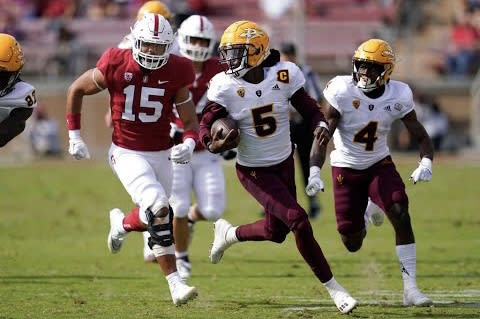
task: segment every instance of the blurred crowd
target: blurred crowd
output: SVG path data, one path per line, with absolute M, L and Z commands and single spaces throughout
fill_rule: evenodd
M 35 69 L 41 75 L 75 75 L 83 71 L 90 61 L 98 58 L 98 50 L 104 51 L 102 47 L 92 50 L 85 43 L 85 38 L 73 27 L 72 21 L 78 18 L 90 21 L 102 21 L 110 19 L 127 21 L 127 27 L 145 0 L 0 0 L 0 32 L 11 34 L 24 45 L 28 61 L 25 72 Z M 363 16 L 355 16 L 353 9 L 361 9 L 376 8 L 378 14 L 375 18 L 382 22 L 382 26 L 371 35 L 393 43 L 409 30 L 408 24 L 415 20 L 414 27 L 418 30 L 427 19 L 423 11 L 423 5 L 432 1 L 398 0 L 353 0 L 347 1 L 305 0 L 304 4 L 307 17 L 332 18 L 339 12 L 345 20 L 370 18 Z M 456 9 L 445 40 L 442 44 L 441 61 L 434 66 L 438 74 L 454 79 L 468 78 L 474 75 L 480 67 L 480 0 L 458 0 L 450 2 L 455 4 Z M 434 140 L 437 150 L 458 148 L 449 136 L 449 121 L 441 107 L 434 99 L 419 93 L 417 97 L 420 119 Z M 191 14 L 201 14 L 209 16 L 233 15 L 230 1 L 188 0 L 162 0 L 176 15 L 172 25 L 178 25 Z M 398 139 L 393 142 L 393 147 L 403 151 L 415 148 L 412 142 L 403 137 L 402 129 L 399 127 Z M 261 10 L 261 0 L 245 0 L 246 7 L 254 3 L 257 7 L 250 7 L 249 11 L 256 18 Z M 28 25 L 35 20 L 47 20 L 46 30 L 36 30 Z M 36 44 L 32 46 L 37 53 L 45 49 L 47 56 L 40 55 L 36 62 L 34 56 L 28 54 L 30 41 Z M 110 35 L 113 46 L 121 39 Z M 52 38 L 42 38 L 47 32 Z M 285 3 L 293 0 L 284 0 L 279 2 Z M 89 34 L 88 39 L 96 38 Z
M 476 0 L 464 0 L 455 2 L 457 6 L 450 22 L 449 31 L 442 50 L 443 60 L 436 68 L 438 73 L 452 79 L 462 79 L 470 77 L 476 74 L 480 66 L 480 1 Z

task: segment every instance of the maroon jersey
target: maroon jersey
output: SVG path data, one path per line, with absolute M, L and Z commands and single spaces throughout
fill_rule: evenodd
M 97 63 L 97 67 L 104 75 L 110 95 L 110 106 L 113 126 L 112 141 L 115 145 L 128 149 L 142 151 L 158 151 L 170 148 L 173 144 L 169 134 L 172 115 L 174 98 L 178 90 L 191 84 L 196 79 L 191 60 L 171 54 L 168 61 L 162 68 L 155 70 L 144 70 L 133 58 L 132 53 L 130 49 L 109 48 L 101 57 Z

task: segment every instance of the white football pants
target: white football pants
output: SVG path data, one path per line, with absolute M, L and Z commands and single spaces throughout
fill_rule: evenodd
M 224 176 L 221 155 L 213 154 L 206 150 L 203 150 L 194 152 L 191 161 L 187 164 L 177 164 L 173 163 L 173 176 L 172 195 L 170 200 L 175 216 L 180 218 L 187 217 L 189 209 L 191 205 L 191 191 L 193 190 L 199 210 L 205 218 L 210 221 L 215 221 L 223 215 L 226 203 L 225 179 Z

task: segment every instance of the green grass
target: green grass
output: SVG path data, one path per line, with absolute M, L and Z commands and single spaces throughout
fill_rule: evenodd
M 127 211 L 132 205 L 129 197 L 105 163 L 75 162 L 69 160 L 37 163 L 33 166 L 0 168 L 0 319 L 29 318 L 256 318 L 342 318 L 329 297 L 298 254 L 291 235 L 282 245 L 267 242 L 238 244 L 230 248 L 219 265 L 209 264 L 208 251 L 213 237 L 211 223 L 197 223 L 190 253 L 194 268 L 190 283 L 199 288 L 199 297 L 187 306 L 175 307 L 171 302 L 167 285 L 157 264 L 144 264 L 142 256 L 142 240 L 140 234 L 130 234 L 119 255 L 110 255 L 105 244 L 109 227 L 108 211 L 115 206 Z M 321 194 L 322 214 L 313 224 L 316 235 L 337 279 L 361 302 L 351 317 L 359 318 L 478 318 L 480 314 L 480 171 L 479 166 L 445 162 L 435 164 L 433 182 L 414 186 L 407 184 L 412 220 L 417 240 L 418 284 L 436 302 L 433 308 L 404 308 L 401 304 L 402 283 L 395 253 L 392 227 L 387 224 L 378 228 L 371 227 L 363 247 L 358 253 L 350 254 L 344 249 L 336 230 L 332 208 L 332 195 L 329 169 L 324 169 L 323 178 L 327 185 L 325 193 Z M 224 216 L 235 224 L 253 221 L 259 218 L 259 206 L 241 188 L 231 165 L 227 165 L 228 208 Z M 416 164 L 413 159 L 397 166 L 405 180 Z

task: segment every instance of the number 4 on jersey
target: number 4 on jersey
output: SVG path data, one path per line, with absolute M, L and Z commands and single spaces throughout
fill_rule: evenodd
M 357 143 L 365 144 L 365 151 L 373 151 L 374 149 L 374 144 L 378 138 L 377 138 L 376 134 L 378 126 L 378 122 L 370 122 L 355 134 L 354 137 L 353 141 Z

